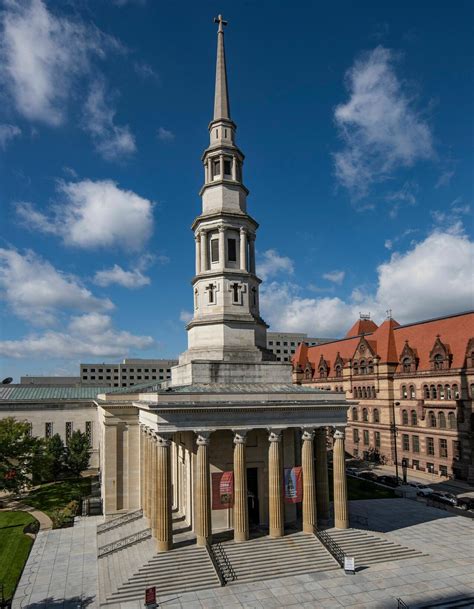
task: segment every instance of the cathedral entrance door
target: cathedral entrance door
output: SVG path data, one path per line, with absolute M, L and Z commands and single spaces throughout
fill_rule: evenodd
M 259 508 L 258 485 L 258 467 L 252 467 L 247 469 L 247 488 L 248 508 L 249 522 L 250 526 L 260 524 Z

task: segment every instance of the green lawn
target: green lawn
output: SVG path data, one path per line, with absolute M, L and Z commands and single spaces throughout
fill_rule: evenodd
M 4 585 L 4 595 L 7 599 L 12 597 L 33 543 L 33 539 L 23 533 L 24 526 L 35 522 L 35 518 L 24 512 L 0 512 L 0 580 Z
M 29 493 L 24 499 L 25 503 L 34 507 L 46 513 L 51 517 L 53 510 L 64 508 L 70 501 L 75 500 L 80 502 L 82 498 L 90 495 L 91 487 L 91 478 L 77 478 L 64 480 L 54 483 L 45 484 Z
M 374 499 L 391 498 L 395 498 L 396 494 L 390 489 L 379 486 L 367 480 L 347 476 L 348 499 L 351 500 Z M 332 478 L 332 471 L 330 470 L 330 495 L 332 500 L 333 491 Z

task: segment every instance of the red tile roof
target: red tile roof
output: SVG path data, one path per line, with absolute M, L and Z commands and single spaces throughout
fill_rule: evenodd
M 355 323 L 346 334 L 344 338 L 348 338 L 362 335 L 363 334 L 368 334 L 374 332 L 378 326 L 372 320 L 368 319 L 358 319 Z
M 451 368 L 460 368 L 464 366 L 467 346 L 469 339 L 474 336 L 474 311 L 428 320 L 402 326 L 392 319 L 388 319 L 379 328 L 364 337 L 380 358 L 381 363 L 389 362 L 394 363 L 399 362 L 406 340 L 411 348 L 415 350 L 419 360 L 417 370 L 431 370 L 430 354 L 438 335 L 443 344 L 448 346 L 452 357 Z M 328 375 L 332 377 L 334 370 L 334 365 L 338 352 L 345 361 L 352 358 L 360 341 L 361 337 L 357 336 L 334 341 L 305 349 L 299 347 L 292 361 L 303 366 L 309 361 L 315 371 L 322 355 L 329 367 Z M 349 334 L 358 326 L 357 322 L 348 333 Z M 362 322 L 371 320 L 358 320 Z

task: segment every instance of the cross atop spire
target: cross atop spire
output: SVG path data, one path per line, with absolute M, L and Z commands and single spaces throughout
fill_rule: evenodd
M 214 22 L 219 24 L 218 29 L 217 54 L 216 72 L 215 93 L 214 115 L 213 120 L 226 119 L 230 119 L 230 108 L 227 83 L 224 43 L 224 27 L 228 23 L 223 19 L 222 15 L 218 15 L 218 17 L 214 18 Z
M 221 32 L 223 33 L 223 26 L 225 26 L 229 23 L 228 22 L 224 20 L 221 14 L 218 15 L 218 16 L 214 18 L 214 23 L 218 23 L 219 24 L 218 33 Z

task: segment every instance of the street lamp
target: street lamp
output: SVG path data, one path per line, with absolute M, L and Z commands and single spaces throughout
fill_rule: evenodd
M 392 435 L 394 447 L 395 464 L 396 472 L 396 486 L 398 486 L 398 479 L 399 481 L 398 472 L 398 465 L 397 442 L 397 436 L 398 430 L 396 426 L 395 413 L 395 405 L 400 407 L 400 402 L 396 402 L 392 401 L 391 403 L 392 409 L 392 420 L 390 426 L 390 430 Z

